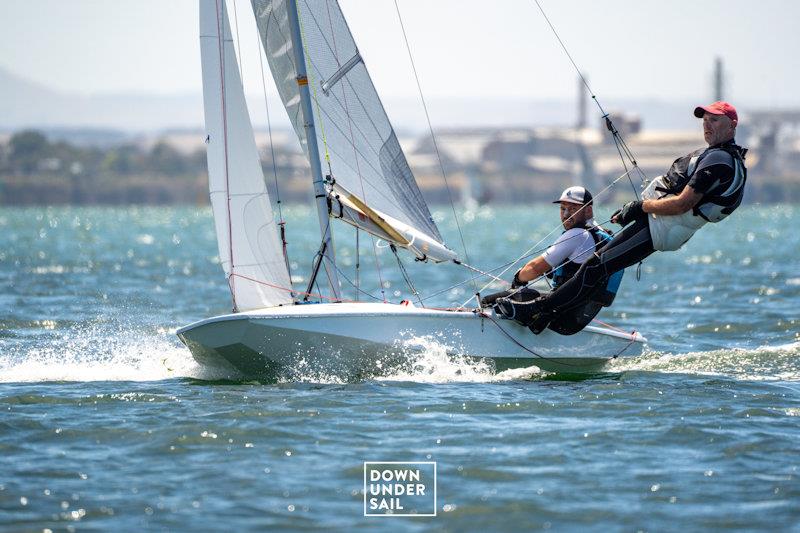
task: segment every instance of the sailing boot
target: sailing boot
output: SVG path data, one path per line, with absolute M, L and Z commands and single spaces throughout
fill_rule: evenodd
M 494 306 L 498 299 L 503 298 L 507 298 L 511 296 L 515 292 L 508 290 L 493 293 L 482 297 L 480 302 L 482 307 L 490 307 Z
M 528 326 L 529 330 L 533 333 L 537 335 L 539 334 L 547 328 L 555 317 L 554 313 L 550 312 L 541 312 L 534 316 Z
M 523 302 L 515 301 L 510 298 L 498 298 L 495 303 L 495 312 L 503 317 L 514 320 L 524 326 L 529 326 L 534 317 L 541 312 L 541 304 L 536 300 Z
M 495 299 L 493 303 L 493 308 L 496 314 L 504 318 L 510 319 L 514 319 L 515 314 L 515 310 L 512 302 L 509 298 L 505 297 L 501 297 Z

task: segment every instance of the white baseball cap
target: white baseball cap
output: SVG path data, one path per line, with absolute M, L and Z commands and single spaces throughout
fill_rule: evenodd
M 552 203 L 558 203 L 565 202 L 583 205 L 591 204 L 593 199 L 592 195 L 586 188 L 579 186 L 572 186 L 563 191 L 559 199 Z

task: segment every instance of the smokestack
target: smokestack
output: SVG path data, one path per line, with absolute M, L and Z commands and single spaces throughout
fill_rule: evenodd
M 723 62 L 721 57 L 715 57 L 714 80 L 714 101 L 719 101 L 723 100 L 724 84 L 724 75 Z
M 587 123 L 586 87 L 585 89 L 584 79 L 589 80 L 585 76 L 581 79 L 580 75 L 577 79 L 578 85 L 577 98 L 578 96 L 578 112 L 576 128 L 581 129 L 586 127 Z

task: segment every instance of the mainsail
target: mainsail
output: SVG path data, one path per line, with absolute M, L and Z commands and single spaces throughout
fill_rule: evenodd
M 250 120 L 246 105 L 224 0 L 200 0 L 200 33 L 205 119 L 208 145 L 207 154 L 210 196 L 215 222 L 220 259 L 231 289 L 235 311 L 244 311 L 292 302 L 291 285 L 261 167 Z
M 447 260 L 455 257 L 455 253 L 446 248 L 417 184 L 336 0 L 297 0 L 296 4 L 303 44 L 309 87 L 313 100 L 312 109 L 323 173 L 367 206 L 385 220 L 395 220 L 412 229 L 434 245 L 426 247 L 430 254 L 397 239 L 389 240 L 435 260 Z M 263 46 L 280 95 L 304 150 L 308 156 L 308 145 L 298 86 L 299 81 L 295 64 L 287 9 L 293 9 L 295 2 L 284 0 L 251 0 Z M 370 220 L 369 214 L 357 209 L 351 215 L 338 218 L 385 238 L 393 232 L 375 232 L 375 219 Z

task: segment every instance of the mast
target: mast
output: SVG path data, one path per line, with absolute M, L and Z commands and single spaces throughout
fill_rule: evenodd
M 335 257 L 332 234 L 328 210 L 327 195 L 324 185 L 310 96 L 303 45 L 298 16 L 298 10 L 296 0 L 287 0 L 288 23 L 291 29 L 291 35 L 292 47 L 297 75 L 297 83 L 300 96 L 306 134 L 307 146 L 313 180 L 314 191 L 321 234 L 323 255 L 320 259 L 326 271 L 334 298 L 340 299 L 340 289 L 338 275 L 335 268 L 329 266 L 335 266 Z

